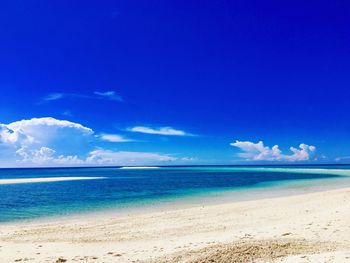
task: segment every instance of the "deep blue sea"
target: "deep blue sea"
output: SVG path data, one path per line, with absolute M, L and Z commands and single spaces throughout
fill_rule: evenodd
M 170 167 L 130 169 L 117 167 L 113 168 L 68 168 L 12 169 L 0 169 L 0 222 L 3 222 L 60 216 L 75 215 L 88 212 L 113 211 L 126 211 L 131 208 L 142 208 L 160 205 L 171 205 L 177 202 L 192 202 L 197 204 L 208 202 L 213 198 L 218 200 L 235 201 L 243 197 L 269 197 L 276 193 L 280 195 L 287 195 L 295 193 L 350 186 L 350 166 L 344 166 L 249 166 L 197 166 L 193 167 Z M 58 179 L 64 181 L 38 182 L 31 182 L 31 179 L 38 179 L 49 180 Z

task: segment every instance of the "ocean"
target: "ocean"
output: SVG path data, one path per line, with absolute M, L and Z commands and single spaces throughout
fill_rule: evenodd
M 123 214 L 135 211 L 165 209 L 172 206 L 179 207 L 225 202 L 229 202 L 303 193 L 350 186 L 350 166 L 193 166 L 191 167 L 131 167 L 87 168 L 56 168 L 0 169 L 0 222 L 7 222 L 49 218 L 63 216 L 85 215 L 87 213 L 107 213 Z

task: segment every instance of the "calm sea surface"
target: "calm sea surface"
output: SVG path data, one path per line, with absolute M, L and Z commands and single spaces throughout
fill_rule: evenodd
M 275 193 L 288 195 L 289 194 L 350 186 L 350 166 L 279 166 L 253 166 L 249 167 L 237 166 L 197 166 L 195 167 L 173 167 L 125 169 L 119 167 L 113 168 L 71 168 L 29 169 L 0 169 L 0 222 L 56 216 L 62 216 L 101 211 L 122 211 L 132 208 L 142 208 L 160 205 L 170 205 L 188 200 L 198 204 L 220 196 L 224 200 L 233 201 L 238 200 L 243 196 L 269 197 Z M 38 179 L 40 178 L 44 181 L 49 177 L 50 182 L 31 182 L 31 179 Z M 77 180 L 70 180 L 73 176 Z M 59 179 L 64 181 L 54 181 Z

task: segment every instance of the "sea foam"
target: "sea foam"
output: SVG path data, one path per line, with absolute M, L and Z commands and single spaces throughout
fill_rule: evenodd
M 86 180 L 91 180 L 102 179 L 106 177 L 49 177 L 47 178 L 35 178 L 7 179 L 0 179 L 0 185 L 11 184 L 16 184 L 31 183 L 35 183 L 54 182 L 67 181 Z

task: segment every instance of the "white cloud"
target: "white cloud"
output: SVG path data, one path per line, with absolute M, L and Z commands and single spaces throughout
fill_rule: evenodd
M 6 125 L 8 129 L 15 131 L 20 131 L 29 132 L 38 127 L 46 127 L 67 128 L 71 128 L 79 130 L 87 134 L 91 134 L 93 133 L 92 129 L 83 126 L 83 125 L 65 120 L 60 120 L 50 117 L 45 117 L 43 118 L 33 118 L 28 120 L 24 120 L 13 122 L 7 125 Z
M 148 127 L 142 126 L 138 126 L 128 129 L 129 131 L 134 132 L 149 134 L 163 135 L 168 136 L 192 136 L 192 135 L 181 130 L 177 130 L 171 127 L 161 127 L 156 129 Z
M 62 93 L 52 93 L 48 94 L 46 97 L 42 98 L 47 101 L 50 101 L 62 99 L 64 96 L 64 94 Z
M 88 135 L 92 134 L 94 132 L 89 128 L 85 127 L 80 124 L 64 120 L 59 120 L 49 117 L 44 118 L 35 118 L 28 120 L 23 120 L 14 122 L 7 124 L 0 124 L 0 143 L 11 144 L 21 146 L 25 146 L 46 141 L 46 139 L 51 137 L 53 133 L 57 133 L 62 131 L 62 129 L 74 130 L 80 133 Z
M 186 162 L 187 158 L 175 157 L 168 154 L 164 154 L 151 152 L 133 151 L 119 151 L 104 149 L 95 149 L 101 141 L 101 139 L 113 142 L 120 142 L 129 140 L 117 134 L 103 134 L 95 136 L 93 130 L 78 123 L 48 117 L 46 118 L 36 118 L 18 121 L 7 124 L 0 124 L 0 166 L 5 167 L 15 166 L 19 167 L 48 166 L 67 166 L 106 165 L 153 165 L 166 164 L 174 162 Z
M 123 136 L 115 134 L 102 134 L 99 136 L 102 140 L 112 142 L 128 142 L 133 141 L 133 140 L 125 138 Z
M 64 93 L 56 92 L 48 94 L 44 97 L 43 96 L 42 100 L 47 102 L 51 101 L 60 100 L 66 98 L 88 99 L 100 99 L 118 101 L 123 101 L 122 97 L 115 91 L 108 91 L 102 92 L 100 91 L 96 91 L 92 94 L 88 94 L 68 93 Z
M 160 154 L 156 153 L 142 152 L 118 151 L 113 151 L 109 150 L 99 149 L 100 150 L 95 150 L 89 153 L 89 155 L 86 160 L 86 164 L 105 165 L 139 165 L 160 164 L 166 162 L 170 162 L 178 160 L 177 158 L 167 155 Z
M 93 93 L 101 98 L 106 98 L 106 99 L 118 101 L 122 101 L 122 100 L 121 96 L 114 91 L 110 91 L 102 92 L 96 91 Z
M 68 164 L 77 163 L 78 157 L 71 156 L 66 154 L 72 152 L 78 153 L 83 150 L 86 150 L 86 146 L 93 137 L 93 130 L 80 124 L 65 120 L 60 120 L 50 117 L 44 118 L 34 118 L 27 120 L 16 121 L 8 124 L 0 124 L 0 151 L 4 152 L 1 159 L 1 165 L 5 166 L 12 163 L 30 163 L 39 165 L 49 163 L 55 163 L 57 164 L 66 162 Z
M 134 165 L 149 165 L 169 163 L 178 160 L 176 157 L 156 153 L 144 152 L 118 151 L 114 151 L 102 149 L 91 151 L 85 159 L 77 156 L 66 156 L 62 155 L 56 156 L 56 151 L 47 147 L 41 147 L 40 149 L 34 150 L 29 150 L 25 148 L 21 148 L 15 152 L 21 159 L 16 162 L 26 166 L 55 166 L 59 165 L 70 166 L 81 166 L 94 165 L 98 166 L 111 165 L 119 166 Z
M 16 151 L 16 154 L 22 158 L 17 162 L 24 164 L 32 164 L 41 166 L 42 165 L 75 165 L 84 164 L 84 161 L 78 158 L 78 156 L 65 156 L 63 155 L 55 156 L 56 151 L 50 148 L 46 147 L 41 147 L 40 149 L 30 150 L 29 150 L 24 147 Z
M 90 97 L 81 94 L 65 93 L 53 92 L 55 93 L 50 93 L 46 95 L 46 96 L 41 99 L 44 101 L 48 101 L 46 102 L 60 100 L 66 98 L 88 98 Z
M 6 144 L 14 144 L 19 141 L 23 141 L 26 140 L 30 141 L 33 139 L 28 137 L 20 130 L 18 131 L 14 131 L 8 128 L 7 126 L 8 125 L 0 124 L 0 142 Z
M 303 143 L 299 145 L 299 149 L 292 147 L 290 147 L 291 154 L 283 154 L 278 145 L 274 145 L 272 148 L 263 145 L 265 144 L 261 141 L 257 142 L 259 143 L 255 143 L 248 141 L 237 141 L 229 145 L 239 148 L 243 152 L 239 154 L 239 156 L 248 160 L 259 161 L 287 161 L 291 162 L 300 161 L 306 161 L 310 159 L 310 155 L 316 150 L 316 146 L 310 146 Z

